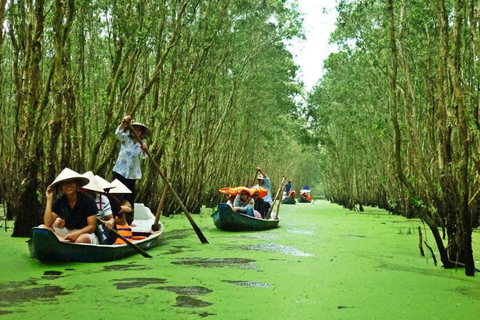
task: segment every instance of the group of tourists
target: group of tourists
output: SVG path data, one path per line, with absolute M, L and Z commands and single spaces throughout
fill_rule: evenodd
M 114 179 L 111 183 L 90 171 L 80 174 L 68 168 L 63 169 L 54 181 L 46 188 L 46 205 L 44 215 L 44 222 L 40 227 L 52 230 L 60 240 L 78 243 L 109 244 L 121 244 L 125 242 L 115 234 L 120 234 L 128 240 L 132 239 L 132 229 L 134 217 L 135 182 L 142 177 L 140 166 L 140 159 L 148 157 L 145 153 L 148 146 L 137 139 L 136 136 L 142 139 L 150 135 L 150 130 L 143 124 L 133 122 L 131 126 L 137 135 L 130 132 L 129 125 L 132 120 L 131 116 L 125 116 L 121 124 L 116 128 L 115 135 L 121 144 L 120 151 L 113 170 Z M 54 201 L 54 190 L 63 194 Z
M 291 181 L 289 181 L 284 185 L 283 199 L 290 197 L 295 198 L 296 196 L 296 191 L 292 188 Z M 307 201 L 311 201 L 312 200 L 310 188 L 306 183 L 305 185 L 300 191 L 300 197 Z
M 231 206 L 233 211 L 257 218 L 268 218 L 268 213 L 273 203 L 272 196 L 270 179 L 268 175 L 264 173 L 260 167 L 256 168 L 257 181 L 258 183 L 250 187 L 251 188 L 242 186 L 233 188 L 223 188 L 219 191 L 225 193 L 227 204 Z

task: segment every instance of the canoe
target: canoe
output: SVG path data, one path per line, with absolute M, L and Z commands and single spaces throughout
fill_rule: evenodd
M 215 226 L 219 229 L 225 231 L 255 231 L 266 230 L 278 227 L 280 219 L 274 220 L 261 219 L 249 216 L 239 213 L 233 211 L 231 207 L 227 204 L 222 203 L 218 205 L 218 208 L 216 212 L 212 214 L 212 216 Z
M 299 197 L 298 202 L 303 203 L 311 203 L 311 200 L 309 200 L 303 197 Z
M 117 245 L 82 244 L 60 241 L 51 230 L 35 227 L 32 230 L 32 235 L 28 242 L 29 249 L 31 257 L 35 258 L 43 262 L 101 262 L 118 260 L 137 253 L 136 251 L 126 244 Z M 160 230 L 156 232 L 133 232 L 133 237 L 141 238 L 145 237 L 144 239 L 131 241 L 136 245 L 145 251 L 154 247 L 160 242 L 160 236 L 163 232 L 163 226 L 160 224 Z
M 286 198 L 282 200 L 282 204 L 295 204 L 296 202 L 295 198 L 294 198 L 292 194 L 291 196 L 287 197 Z

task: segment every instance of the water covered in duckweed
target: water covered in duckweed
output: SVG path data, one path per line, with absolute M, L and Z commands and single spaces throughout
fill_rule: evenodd
M 355 213 L 324 201 L 280 207 L 282 220 L 279 228 L 260 232 L 225 232 L 215 229 L 207 208 L 202 215 L 193 215 L 194 219 L 210 243 L 202 245 L 185 216 L 163 218 L 165 229 L 161 245 L 148 251 L 154 259 L 146 259 L 139 255 L 108 263 L 54 263 L 44 264 L 29 257 L 26 239 L 10 238 L 11 229 L 6 232 L 0 229 L 0 320 L 21 319 L 130 319 L 134 318 L 155 319 L 442 319 L 476 319 L 480 313 L 480 276 L 466 277 L 463 270 L 446 270 L 434 265 L 430 252 L 424 257 L 419 255 L 417 227 L 422 226 L 424 238 L 435 249 L 434 240 L 419 220 L 407 220 L 374 208 L 368 208 L 362 213 Z M 476 231 L 473 236 L 476 262 L 480 260 L 480 234 Z

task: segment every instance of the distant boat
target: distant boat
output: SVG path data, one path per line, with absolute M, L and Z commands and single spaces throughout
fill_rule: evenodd
M 216 212 L 212 214 L 212 217 L 215 225 L 218 229 L 226 231 L 255 231 L 266 230 L 278 227 L 280 219 L 262 219 L 249 216 L 233 211 L 231 207 L 227 204 L 219 204 Z
M 300 198 L 299 196 L 298 202 L 301 203 L 311 203 L 312 200 L 310 198 L 310 200 L 306 198 L 301 196 Z
M 294 194 L 291 194 L 291 195 L 287 197 L 282 200 L 282 204 L 296 204 L 296 200 L 295 199 Z

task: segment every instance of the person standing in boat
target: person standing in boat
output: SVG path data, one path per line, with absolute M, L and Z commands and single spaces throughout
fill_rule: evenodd
M 89 179 L 82 176 L 78 173 L 66 167 L 46 190 L 46 207 L 44 213 L 44 224 L 39 226 L 53 231 L 61 240 L 70 241 L 77 243 L 89 243 L 98 244 L 98 239 L 94 233 L 96 225 L 96 218 L 98 210 L 94 199 L 76 189 L 89 183 Z M 58 185 L 63 195 L 53 202 L 54 189 Z M 57 218 L 61 218 L 63 225 L 58 227 L 54 226 Z
M 267 202 L 272 206 L 273 201 L 272 199 L 271 184 L 269 176 L 264 173 L 260 167 L 256 167 L 257 173 L 257 178 L 258 184 L 253 187 L 260 187 L 265 189 L 268 191 L 267 195 L 262 199 Z
M 113 176 L 124 184 L 131 192 L 130 194 L 125 194 L 124 196 L 133 207 L 135 200 L 135 184 L 136 180 L 141 179 L 142 175 L 140 164 L 140 158 L 144 159 L 148 156 L 145 152 L 149 147 L 145 144 L 141 145 L 133 135 L 133 133 L 129 132 L 127 123 L 130 123 L 132 119 L 130 115 L 126 115 L 123 119 L 122 123 L 116 128 L 115 135 L 121 144 L 120 151 L 113 169 Z M 150 130 L 144 125 L 140 123 L 134 122 L 131 125 L 139 137 L 143 139 L 150 135 Z
M 285 190 L 287 197 L 290 193 L 291 187 L 291 181 L 288 181 L 286 185 L 285 183 Z

